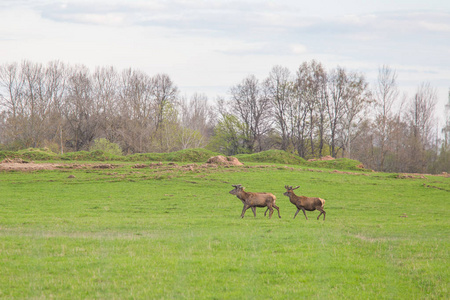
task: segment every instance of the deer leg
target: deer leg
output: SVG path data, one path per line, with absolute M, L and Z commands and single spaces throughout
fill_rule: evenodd
M 264 214 L 265 217 L 268 210 L 269 212 L 269 208 L 267 208 Z
M 254 215 L 255 218 L 256 216 L 256 207 L 251 207 L 252 211 Z
M 318 221 L 321 215 L 322 215 L 323 211 L 321 211 L 317 218 Z
M 272 207 L 270 205 L 269 210 L 270 208 L 269 216 L 269 220 L 272 216 L 273 212 L 274 211 Z
M 317 209 L 321 212 L 317 218 L 318 221 L 319 219 L 319 217 L 323 214 L 324 217 L 323 218 L 324 221 L 325 219 L 326 212 L 321 208 Z
M 306 219 L 308 220 L 306 213 L 304 208 L 302 208 L 302 210 L 304 214 Z
M 274 204 L 273 206 L 276 210 L 277 209 L 279 217 L 280 218 L 281 218 L 280 211 L 279 212 L 279 207 Z
M 245 203 L 241 214 L 241 218 L 244 218 L 244 215 L 246 211 L 250 206 L 246 204 Z
M 301 210 L 299 209 L 298 209 L 295 214 L 294 216 L 294 220 L 295 218 L 299 212 Z

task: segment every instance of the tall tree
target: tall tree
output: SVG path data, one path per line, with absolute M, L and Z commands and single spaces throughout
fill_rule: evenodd
M 189 100 L 183 98 L 180 102 L 180 124 L 182 127 L 180 133 L 180 140 L 183 149 L 195 147 L 196 148 L 205 146 L 207 140 L 213 133 L 215 116 L 214 111 L 211 106 L 208 105 L 208 99 L 206 95 L 197 93 L 194 93 Z
M 120 140 L 120 136 L 119 134 L 120 130 L 119 105 L 119 73 L 112 67 L 97 67 L 92 76 L 94 104 L 94 110 L 99 122 L 98 136 L 114 143 Z
M 342 128 L 342 119 L 344 115 L 345 111 L 345 102 L 347 95 L 347 86 L 348 80 L 346 72 L 343 68 L 338 67 L 337 69 L 331 71 L 328 82 L 328 91 L 326 99 L 326 105 L 328 117 L 330 132 L 330 141 L 331 153 L 333 157 L 337 157 L 338 150 L 339 150 L 337 138 L 339 133 Z
M 275 125 L 279 131 L 281 136 L 281 150 L 287 150 L 289 145 L 289 137 L 288 118 L 287 116 L 289 109 L 292 105 L 293 85 L 289 69 L 279 66 L 274 66 L 268 76 L 268 77 L 264 82 L 264 86 L 267 91 L 267 95 L 271 103 L 273 110 L 273 116 L 275 120 Z
M 123 146 L 124 152 L 139 153 L 150 151 L 151 136 L 153 135 L 156 117 L 156 113 L 154 99 L 154 81 L 145 73 L 130 68 L 123 71 L 120 76 L 121 80 L 119 95 L 120 119 L 122 122 L 120 136 Z
M 326 121 L 326 97 L 327 75 L 322 65 L 314 60 L 310 62 L 304 62 L 299 68 L 297 72 L 296 86 L 299 93 L 301 93 L 307 116 L 307 120 L 306 125 L 308 126 L 307 133 L 309 140 L 309 156 L 322 156 L 324 144 Z M 316 148 L 316 142 L 318 147 Z
M 388 151 L 388 144 L 390 133 L 392 129 L 390 125 L 392 122 L 393 114 L 392 110 L 394 104 L 398 98 L 399 93 L 397 85 L 397 73 L 388 66 L 383 65 L 379 70 L 377 83 L 375 87 L 374 95 L 375 101 L 375 119 L 374 126 L 376 129 L 376 142 L 379 146 L 379 156 L 377 165 L 377 169 L 383 171 L 385 168 L 385 158 Z
M 358 132 L 359 126 L 365 119 L 365 115 L 361 115 L 368 107 L 372 100 L 371 98 L 371 94 L 368 88 L 368 84 L 363 75 L 352 72 L 347 77 L 347 81 L 344 102 L 344 113 L 342 119 L 343 128 L 342 129 L 343 143 L 342 148 L 345 154 L 349 157 L 352 155 L 351 150 L 352 141 L 356 136 Z
M 422 83 L 411 101 L 406 117 L 410 127 L 409 140 L 409 145 L 411 162 L 410 169 L 411 172 L 422 172 L 426 171 L 426 152 L 433 142 L 432 137 L 434 121 L 434 111 L 437 99 L 436 90 L 428 83 Z
M 67 84 L 67 95 L 64 99 L 64 103 L 61 108 L 61 112 L 65 119 L 67 126 L 67 130 L 70 137 L 66 142 L 67 145 L 76 151 L 83 150 L 87 150 L 91 141 L 94 139 L 98 123 L 94 115 L 94 111 L 91 76 L 89 70 L 86 66 L 81 65 L 73 68 L 70 71 Z
M 154 95 L 154 104 L 156 115 L 156 129 L 159 129 L 162 125 L 164 121 L 165 111 L 171 105 L 175 105 L 176 103 L 178 92 L 178 88 L 174 84 L 170 77 L 166 74 L 158 74 L 153 77 Z
M 21 69 L 17 62 L 10 64 L 4 64 L 0 66 L 0 106 L 4 111 L 4 123 L 3 130 L 4 142 L 10 144 L 17 143 L 22 144 L 19 146 L 24 146 L 23 125 L 25 114 L 24 81 L 21 73 Z
M 258 80 L 254 75 L 250 75 L 239 84 L 231 88 L 231 99 L 230 104 L 232 108 L 232 113 L 238 117 L 245 127 L 246 147 L 249 152 L 253 152 L 256 144 L 258 150 L 261 151 L 263 147 L 262 142 L 262 136 L 269 130 L 270 126 L 269 118 L 270 112 L 270 102 L 267 96 L 262 90 Z
M 49 109 L 49 116 L 46 120 L 45 125 L 46 140 L 48 140 L 49 146 L 59 145 L 59 147 L 55 146 L 54 151 L 59 150 L 62 154 L 64 150 L 63 131 L 62 132 L 63 124 L 63 119 L 60 113 L 60 108 L 66 95 L 67 83 L 67 66 L 63 63 L 59 61 L 52 61 L 46 66 L 45 73 L 46 88 L 45 97 L 49 99 L 50 108 Z
M 173 82 L 170 77 L 166 74 L 158 74 L 152 78 L 154 88 L 153 101 L 156 119 L 155 130 L 155 137 L 159 142 L 161 147 L 166 148 L 163 143 L 167 144 L 166 142 L 168 137 L 164 136 L 164 135 L 167 130 L 164 126 L 169 126 L 172 121 L 172 117 L 170 113 L 176 104 L 178 95 L 178 89 Z

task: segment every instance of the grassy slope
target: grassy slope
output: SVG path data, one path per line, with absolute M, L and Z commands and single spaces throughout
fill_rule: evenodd
M 204 149 L 189 149 L 168 153 L 143 153 L 124 156 L 118 156 L 110 154 L 100 150 L 90 152 L 86 151 L 70 152 L 60 155 L 56 154 L 49 150 L 33 148 L 29 148 L 15 152 L 11 151 L 0 151 L 0 161 L 6 158 L 14 159 L 15 158 L 19 158 L 27 160 L 48 161 L 60 160 L 69 161 L 75 160 L 76 161 L 166 161 L 189 162 L 204 162 L 212 156 L 218 155 L 220 154 Z
M 212 298 L 226 299 L 297 298 L 341 299 L 346 298 L 449 298 L 449 194 L 450 178 L 429 176 L 425 179 L 396 179 L 393 174 L 372 173 L 365 175 L 339 174 L 327 171 L 313 172 L 299 167 L 279 165 L 272 166 L 207 169 L 191 171 L 152 169 L 132 169 L 130 163 L 113 170 L 64 170 L 23 173 L 16 172 L 0 173 L 1 196 L 0 201 L 0 298 L 183 298 L 187 299 Z M 248 191 L 265 191 L 275 193 L 282 217 L 263 218 L 263 209 L 257 209 L 256 219 L 248 210 L 244 219 L 239 218 L 242 206 L 239 200 L 228 193 L 232 184 L 242 183 Z M 295 209 L 283 194 L 285 184 L 301 186 L 297 194 L 326 198 L 327 221 L 315 221 L 318 212 L 308 212 L 308 221 L 300 214 L 293 220 Z M 67 178 L 72 173 L 76 178 Z
M 167 153 L 144 153 L 122 156 L 116 156 L 100 150 L 90 152 L 86 151 L 70 152 L 60 155 L 54 153 L 45 149 L 30 148 L 15 152 L 9 151 L 0 151 L 0 161 L 6 158 L 12 159 L 16 158 L 20 158 L 26 161 L 57 161 L 61 160 L 68 161 L 127 161 L 132 162 L 143 161 L 160 161 L 183 162 L 206 162 L 209 158 L 220 154 L 202 148 L 194 149 L 188 149 Z M 343 158 L 330 161 L 321 161 L 309 162 L 298 156 L 281 150 L 270 150 L 252 154 L 241 154 L 234 156 L 243 162 L 275 163 L 307 166 L 315 168 L 332 168 L 342 170 L 362 170 L 357 166 L 361 164 L 359 161 Z

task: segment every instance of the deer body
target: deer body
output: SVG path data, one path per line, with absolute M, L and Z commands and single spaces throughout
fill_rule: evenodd
M 275 195 L 268 193 L 263 193 L 245 192 L 243 187 L 240 185 L 233 185 L 234 189 L 228 193 L 235 195 L 240 199 L 244 206 L 241 214 L 241 218 L 243 218 L 247 209 L 251 208 L 255 217 L 256 217 L 256 207 L 266 207 L 269 211 L 269 217 L 270 219 L 273 213 L 273 208 L 277 209 L 279 217 L 281 218 L 279 208 L 275 203 L 276 199 Z
M 285 185 L 286 191 L 284 195 L 289 197 L 291 203 L 297 207 L 297 210 L 294 216 L 294 220 L 301 209 L 304 214 L 306 219 L 308 219 L 307 214 L 306 216 L 306 211 L 312 211 L 316 210 L 321 211 L 317 219 L 323 214 L 323 220 L 325 220 L 326 213 L 323 209 L 324 203 L 325 205 L 325 200 L 317 197 L 296 196 L 293 191 L 294 190 L 300 187 L 298 186 L 294 188 Z

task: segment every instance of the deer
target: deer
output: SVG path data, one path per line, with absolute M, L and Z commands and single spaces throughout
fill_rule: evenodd
M 304 214 L 306 219 L 308 220 L 305 210 L 310 211 L 318 210 L 320 213 L 316 220 L 323 214 L 323 220 L 325 220 L 326 213 L 323 208 L 324 204 L 325 204 L 325 200 L 317 197 L 298 196 L 294 194 L 293 190 L 297 189 L 301 186 L 294 187 L 285 185 L 286 192 L 282 195 L 289 196 L 290 202 L 296 206 L 297 210 L 294 216 L 294 220 L 301 209 Z
M 269 220 L 273 213 L 273 208 L 277 209 L 279 218 L 281 218 L 279 207 L 275 204 L 276 198 L 274 194 L 268 193 L 263 193 L 245 192 L 244 189 L 246 188 L 239 184 L 240 185 L 231 185 L 235 188 L 228 193 L 235 195 L 239 198 L 244 205 L 241 215 L 241 218 L 244 218 L 245 213 L 248 208 L 251 208 L 255 218 L 256 216 L 256 207 L 267 207 L 265 214 L 265 216 L 268 209 L 269 211 Z

